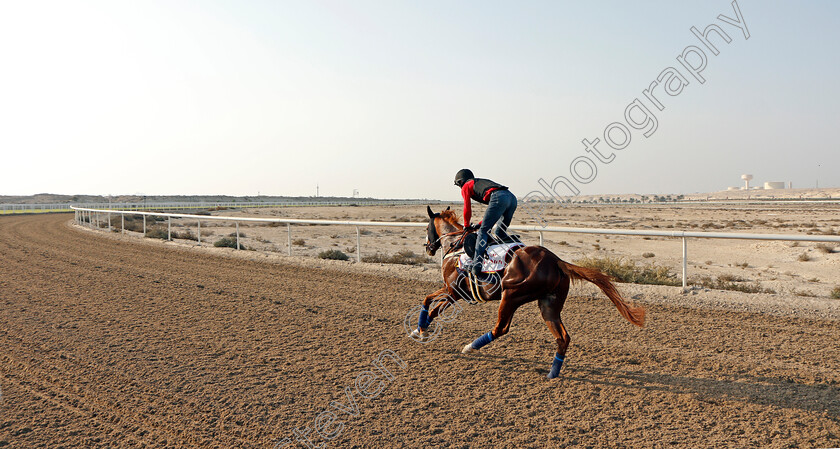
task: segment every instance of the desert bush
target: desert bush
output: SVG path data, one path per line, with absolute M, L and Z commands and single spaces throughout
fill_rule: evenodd
M 238 234 L 234 231 L 227 235 L 230 237 L 236 237 L 237 235 Z M 244 232 L 240 231 L 239 233 L 239 237 L 242 238 L 246 237 L 246 235 Z
M 227 236 L 228 237 L 223 237 L 215 242 L 213 243 L 214 247 L 225 247 L 232 248 L 236 249 L 237 246 L 235 237 L 231 237 Z M 246 248 L 240 241 L 240 249 L 245 250 Z
M 379 263 L 399 264 L 410 265 L 416 265 L 424 263 L 430 263 L 434 261 L 426 256 L 416 254 L 409 250 L 404 250 L 392 255 L 386 255 L 378 252 L 375 254 L 362 257 L 362 262 Z
M 305 240 L 300 238 L 293 240 L 292 243 L 295 246 L 304 246 L 305 244 Z
M 793 292 L 796 296 L 807 297 L 816 297 L 817 295 L 812 292 L 808 290 L 794 290 Z
M 145 236 L 148 238 L 156 238 L 166 240 L 169 238 L 167 229 L 162 227 L 155 227 L 147 229 Z
M 762 287 L 758 282 L 750 283 L 746 283 L 747 280 L 736 276 L 723 275 L 714 280 L 710 277 L 703 277 L 691 283 L 698 284 L 706 288 L 721 290 L 739 291 L 745 293 L 768 293 L 772 294 L 776 293 L 774 290 Z
M 834 252 L 834 246 L 823 243 L 821 243 L 815 246 L 820 251 L 827 254 L 830 254 Z
M 802 262 L 806 262 L 811 260 L 811 258 L 807 253 L 803 253 L 798 256 L 798 260 Z
M 206 229 L 202 229 L 200 233 L 202 237 L 203 236 L 210 236 L 214 234 L 214 231 L 212 230 Z
M 142 232 L 143 230 L 143 225 L 142 220 L 138 222 L 133 220 L 129 222 L 127 219 L 126 222 L 125 229 L 129 231 L 138 232 Z
M 348 260 L 349 256 L 343 252 L 339 250 L 335 249 L 323 251 L 318 254 L 318 258 L 322 259 L 339 260 Z
M 739 276 L 730 274 L 724 274 L 718 276 L 718 280 L 722 282 L 746 282 L 749 280 Z
M 668 267 L 652 265 L 637 266 L 632 261 L 628 261 L 621 258 L 612 257 L 596 258 L 587 257 L 583 259 L 577 260 L 573 263 L 584 267 L 596 269 L 609 275 L 620 282 L 643 284 L 679 286 L 681 283 L 676 274 L 672 273 Z
M 830 295 L 832 299 L 833 298 L 836 299 L 840 299 L 840 286 L 835 286 Z
M 744 268 L 748 268 L 749 266 L 750 265 L 746 262 L 737 262 L 733 265 L 736 267 Z
M 651 258 L 655 257 L 655 254 L 651 252 L 646 252 L 642 254 L 643 259 L 644 258 Z
M 258 236 L 254 238 L 256 239 L 255 240 L 262 243 L 266 243 L 267 244 L 272 242 L 262 236 Z
M 181 231 L 172 231 L 172 235 L 173 239 L 180 239 L 197 241 L 198 239 L 190 229 L 186 229 Z

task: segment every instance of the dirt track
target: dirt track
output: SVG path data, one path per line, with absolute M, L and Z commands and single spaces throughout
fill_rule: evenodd
M 840 344 L 836 322 L 648 305 L 648 326 L 641 330 L 623 321 L 608 300 L 571 297 L 564 317 L 573 340 L 560 381 L 544 381 L 553 345 L 534 305 L 518 312 L 510 334 L 482 350 L 480 356 L 461 356 L 459 348 L 492 327 L 496 305 L 468 306 L 429 345 L 406 339 L 402 319 L 436 285 L 377 276 L 232 259 L 198 252 L 102 238 L 69 227 L 69 215 L 0 217 L 0 447 L 166 447 L 271 448 L 297 428 L 314 427 L 316 416 L 328 409 L 337 422 L 320 422 L 322 431 L 335 436 L 328 442 L 311 431 L 313 442 L 341 447 L 840 447 Z M 382 365 L 395 375 L 390 382 L 370 364 L 385 350 L 391 350 L 407 364 L 403 369 L 387 359 Z M 356 402 L 358 417 L 331 406 L 333 400 L 349 411 L 345 387 Z M 364 399 L 354 387 L 360 378 L 363 392 L 385 387 L 376 398 Z M 365 370 L 380 376 L 364 389 Z

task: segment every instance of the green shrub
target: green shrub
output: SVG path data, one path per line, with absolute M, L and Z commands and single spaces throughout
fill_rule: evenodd
M 231 237 L 227 236 L 229 237 L 224 237 L 213 243 L 214 247 L 227 247 L 236 249 L 237 245 L 235 237 Z M 244 250 L 247 249 L 240 241 L 240 249 Z
M 840 299 L 840 286 L 836 286 L 832 291 L 830 297 L 836 299 Z
M 598 270 L 609 275 L 620 282 L 641 284 L 662 285 L 678 286 L 682 285 L 676 274 L 670 272 L 670 268 L 653 264 L 640 266 L 636 266 L 634 262 L 614 257 L 594 258 L 589 257 L 573 262 L 577 265 Z
M 318 254 L 318 258 L 322 259 L 339 260 L 348 260 L 349 256 L 343 252 L 339 250 L 335 249 L 323 251 Z

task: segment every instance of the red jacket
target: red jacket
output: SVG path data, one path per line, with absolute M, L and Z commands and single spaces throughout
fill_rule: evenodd
M 471 200 L 475 193 L 474 188 L 475 180 L 473 179 L 468 181 L 463 185 L 461 193 L 464 200 L 464 227 L 470 226 L 471 214 Z M 498 188 L 492 187 L 487 189 L 482 199 L 485 204 L 488 202 L 493 191 L 498 190 Z M 480 226 L 481 222 L 478 223 Z

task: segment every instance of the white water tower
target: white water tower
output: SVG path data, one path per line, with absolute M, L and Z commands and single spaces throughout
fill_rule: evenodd
M 753 175 L 751 174 L 744 174 L 740 177 L 745 181 L 745 190 L 749 190 L 749 181 L 753 179 Z

